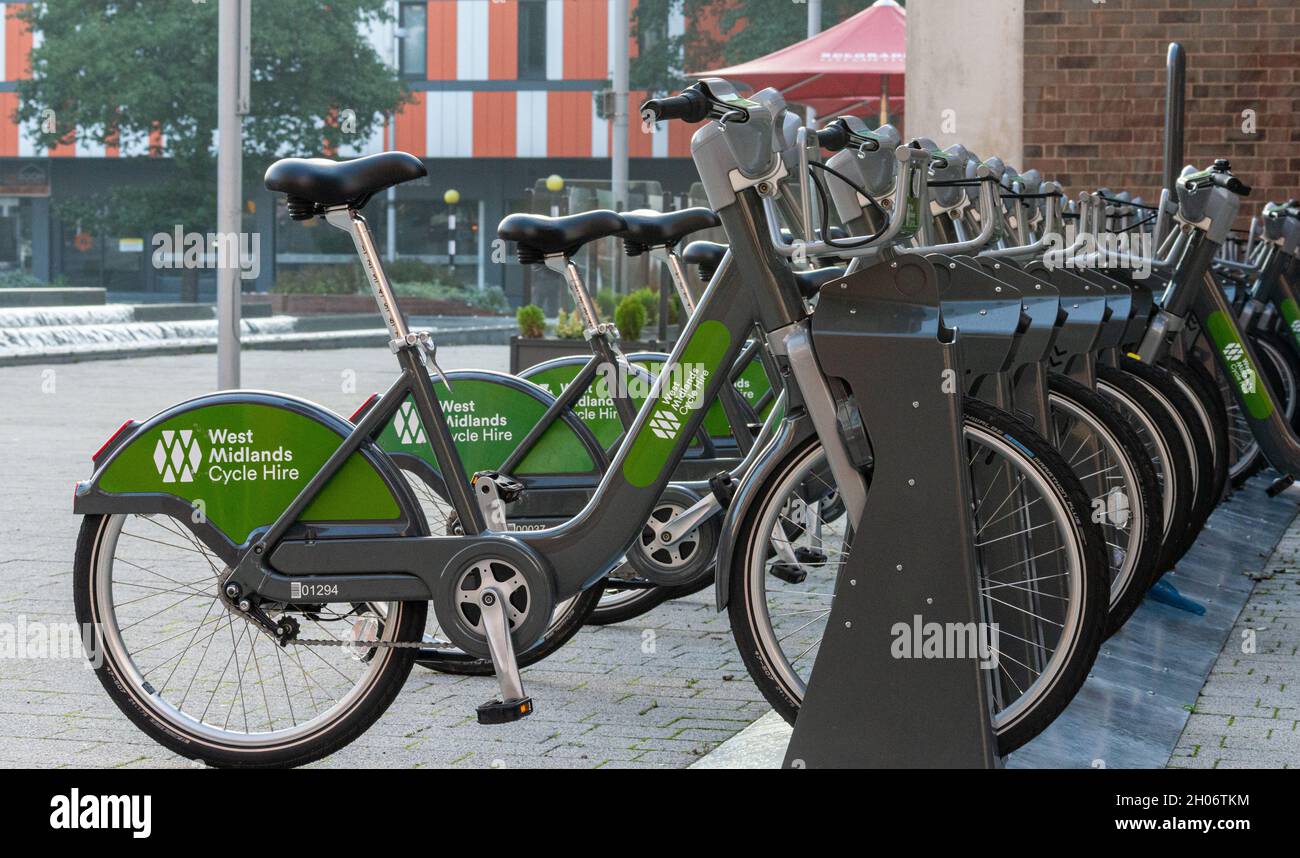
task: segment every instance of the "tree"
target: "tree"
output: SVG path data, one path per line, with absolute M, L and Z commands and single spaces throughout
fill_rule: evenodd
M 807 30 L 807 3 L 775 2 L 768 0 L 639 0 L 633 18 L 633 35 L 638 41 L 638 55 L 632 62 L 632 86 L 658 94 L 674 91 L 689 83 L 686 73 L 745 62 L 778 50 L 805 38 Z M 823 26 L 832 26 L 871 5 L 872 0 L 823 0 Z M 667 23 L 672 10 L 680 10 L 688 23 L 682 36 L 667 37 Z
M 77 136 L 103 144 L 150 140 L 151 133 L 160 133 L 169 168 L 164 182 L 116 187 L 104 193 L 65 199 L 56 208 L 61 219 L 98 231 L 145 234 L 179 225 L 192 232 L 211 232 L 215 224 L 215 133 L 217 125 L 218 2 L 177 2 L 173 0 L 36 0 L 18 14 L 43 39 L 31 52 L 31 78 L 20 81 L 17 119 L 34 123 L 34 142 L 42 147 L 73 143 Z M 244 179 L 251 188 L 275 157 L 336 151 L 341 144 L 366 139 L 389 112 L 409 98 L 393 70 L 384 63 L 364 36 L 364 27 L 387 16 L 385 0 L 257 0 L 252 4 L 251 113 L 243 121 Z M 197 285 L 197 272 L 185 269 L 187 292 Z

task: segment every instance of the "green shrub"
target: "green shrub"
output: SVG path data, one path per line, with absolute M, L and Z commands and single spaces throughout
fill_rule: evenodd
M 544 311 L 538 306 L 531 304 L 519 308 L 516 314 L 520 335 L 529 338 L 540 338 L 545 335 L 546 327 Z
M 562 339 L 583 339 L 585 332 L 585 328 L 576 309 L 571 313 L 567 313 L 563 310 L 559 311 L 555 328 L 556 336 Z
M 644 287 L 629 294 L 629 296 L 639 301 L 643 306 L 645 310 L 645 323 L 650 324 L 655 324 L 658 320 L 659 296 L 658 292 L 648 287 Z
M 613 318 L 618 301 L 618 297 L 612 289 L 601 289 L 596 294 L 595 299 L 602 321 L 608 321 Z
M 438 275 L 445 273 L 446 269 L 438 270 L 434 265 L 417 259 L 399 258 L 394 261 L 384 261 L 384 270 L 391 281 L 411 282 L 426 281 L 434 281 L 449 282 L 449 278 Z
M 636 341 L 640 339 L 642 331 L 647 321 L 647 313 L 644 303 L 632 294 L 624 297 L 618 305 L 615 312 L 615 322 L 622 337 L 629 341 Z
M 384 266 L 397 297 L 421 298 L 458 303 L 487 313 L 504 314 L 509 312 L 509 303 L 501 287 L 489 287 L 483 290 L 465 286 L 449 277 L 447 270 L 416 260 L 398 260 Z M 285 294 L 338 295 L 362 294 L 369 291 L 369 283 L 359 265 L 312 265 L 278 272 L 273 292 Z
M 62 277 L 58 282 L 50 283 L 41 280 L 25 272 L 16 270 L 0 271 L 0 289 L 11 288 L 17 289 L 46 288 L 62 285 Z
M 489 286 L 482 290 L 467 290 L 470 297 L 471 305 L 494 313 L 504 315 L 509 313 L 510 304 L 503 289 L 498 286 Z
M 273 291 L 277 293 L 323 295 L 359 293 L 366 288 L 366 279 L 360 267 L 356 265 L 313 265 L 292 269 L 278 271 Z
M 348 263 L 333 265 L 311 265 L 278 271 L 274 291 L 289 294 L 353 294 L 368 291 L 369 285 L 361 265 Z M 438 294 L 450 300 L 468 300 L 464 296 L 480 294 L 476 288 L 468 286 L 448 267 L 435 265 L 416 259 L 399 259 L 384 263 L 384 270 L 391 283 L 422 284 L 444 290 Z
M 509 304 L 501 287 L 489 287 L 481 291 L 475 288 L 466 288 L 434 282 L 396 282 L 391 286 L 399 299 L 404 297 L 428 299 L 458 303 L 487 312 L 502 314 L 509 312 Z

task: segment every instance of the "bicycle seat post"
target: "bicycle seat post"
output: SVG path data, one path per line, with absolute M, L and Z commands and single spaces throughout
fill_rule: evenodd
M 324 216 L 327 223 L 350 234 L 388 330 L 393 344 L 406 344 L 409 338 L 409 331 L 396 303 L 396 299 L 384 271 L 371 234 L 363 216 L 346 204 L 326 209 Z
M 613 345 L 617 342 L 617 331 L 611 323 L 601 323 L 593 300 L 583 281 L 576 265 L 566 253 L 545 255 L 544 266 L 564 277 L 577 311 L 582 317 L 585 337 L 589 340 L 606 339 Z
M 621 422 L 625 428 L 633 425 L 636 415 L 636 407 L 628 398 L 616 393 L 626 389 L 626 380 L 629 368 L 619 346 L 620 335 L 615 324 L 611 322 L 601 322 L 594 302 L 582 279 L 577 267 L 567 253 L 547 254 L 542 261 L 547 268 L 563 276 L 575 303 L 576 312 L 582 317 L 585 338 L 597 360 L 601 363 L 607 387 Z
M 668 267 L 675 289 L 682 304 L 684 316 L 688 318 L 695 310 L 695 300 L 689 291 L 687 274 L 685 266 L 675 246 L 656 249 L 655 253 L 662 253 Z

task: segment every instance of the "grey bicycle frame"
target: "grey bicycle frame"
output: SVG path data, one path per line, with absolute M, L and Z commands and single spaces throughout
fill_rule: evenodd
M 731 197 L 715 207 L 740 254 L 726 258 L 706 291 L 589 503 L 570 521 L 546 530 L 509 534 L 488 531 L 460 465 L 417 338 L 406 331 L 363 218 L 356 211 L 330 211 L 331 222 L 351 232 L 379 306 L 391 331 L 403 374 L 275 522 L 257 538 L 228 577 L 246 592 L 287 600 L 293 584 L 328 584 L 332 601 L 368 601 L 431 597 L 445 568 L 455 567 L 457 556 L 499 544 L 502 551 L 530 553 L 551 575 L 557 600 L 567 598 L 594 584 L 616 565 L 635 538 L 704 419 L 707 404 L 716 400 L 755 323 L 764 331 L 797 332 L 807 315 L 792 274 L 760 239 L 764 211 L 756 177 L 745 187 L 728 189 Z M 381 420 L 409 394 L 414 400 L 440 470 L 447 477 L 450 503 L 463 524 L 466 535 L 338 540 L 284 538 L 291 525 L 351 454 L 382 425 Z M 750 152 L 742 161 L 715 122 L 696 135 L 702 178 L 728 176 L 732 170 L 754 169 L 759 162 Z M 796 370 L 796 382 L 813 386 L 819 429 L 830 432 L 829 449 L 841 444 L 834 430 L 834 403 L 821 375 Z M 852 467 L 840 474 L 847 509 L 859 515 L 865 501 L 865 483 Z M 788 384 L 792 401 L 803 399 Z M 684 363 L 689 374 L 679 380 Z
M 1189 240 L 1162 301 L 1156 319 L 1140 347 L 1138 355 L 1144 362 L 1157 363 L 1187 347 L 1183 332 L 1192 321 L 1207 340 L 1221 374 L 1231 382 L 1230 387 L 1253 434 L 1270 465 L 1291 476 L 1300 475 L 1300 439 L 1289 424 L 1268 379 L 1260 370 L 1263 363 L 1222 287 L 1210 270 L 1239 207 L 1239 197 L 1227 189 L 1218 187 L 1191 188 L 1186 174 L 1178 183 L 1180 210 L 1175 221 L 1190 232 Z

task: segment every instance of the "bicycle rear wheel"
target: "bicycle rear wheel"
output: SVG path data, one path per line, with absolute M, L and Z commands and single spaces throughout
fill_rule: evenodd
M 330 640 L 338 645 L 280 644 L 271 633 L 230 604 L 218 587 L 223 561 L 199 541 L 182 522 L 163 515 L 87 515 L 83 520 L 74 566 L 74 596 L 78 621 L 94 632 L 94 652 L 103 656 L 95 673 L 117 706 L 152 739 L 179 754 L 218 767 L 280 767 L 306 764 L 342 748 L 364 732 L 390 705 L 408 677 L 416 649 L 364 644 L 418 642 L 427 609 L 426 602 L 305 605 L 262 603 L 259 607 L 276 625 L 288 623 L 299 640 Z

